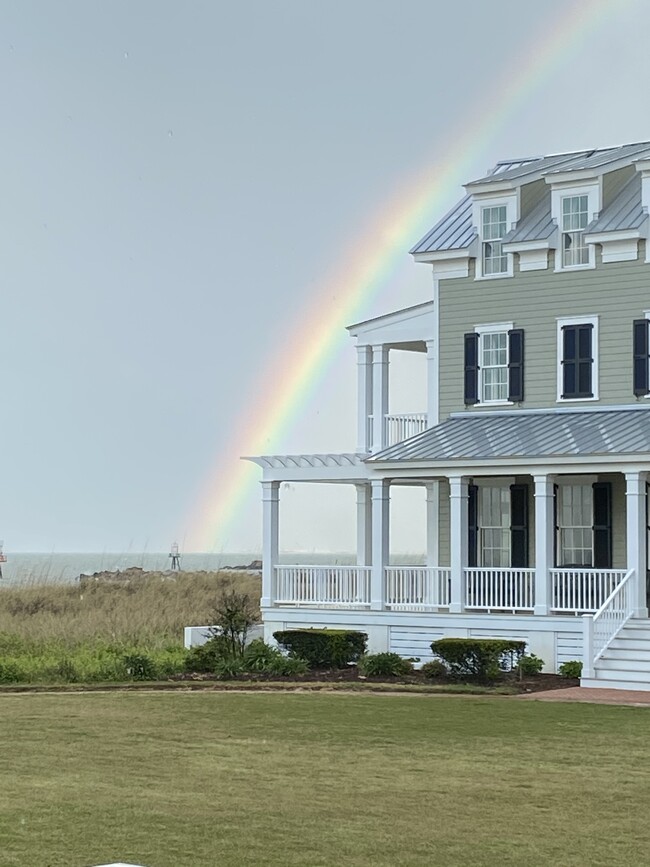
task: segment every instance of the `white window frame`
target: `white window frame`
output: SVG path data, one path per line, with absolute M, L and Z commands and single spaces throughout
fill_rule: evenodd
M 509 232 L 518 219 L 519 204 L 518 197 L 520 191 L 516 190 L 509 194 L 498 196 L 488 196 L 474 195 L 472 205 L 472 221 L 478 232 L 478 249 L 475 260 L 475 280 L 488 280 L 501 279 L 514 276 L 514 253 L 503 251 L 507 259 L 507 270 L 501 273 L 485 275 L 483 271 L 483 209 L 488 208 L 506 206 L 506 234 Z
M 588 477 L 570 479 L 568 478 L 558 482 L 556 510 L 557 512 L 557 529 L 556 527 L 557 538 L 556 543 L 558 564 L 556 568 L 564 568 L 593 569 L 594 555 L 593 510 L 593 481 Z M 591 514 L 589 519 L 591 523 L 587 525 L 576 525 L 575 523 L 571 526 L 563 526 L 562 521 L 561 493 L 563 489 L 576 487 L 583 487 L 591 490 Z M 584 530 L 589 530 L 591 534 L 591 562 L 588 564 L 576 564 L 562 565 L 566 558 L 563 555 L 563 548 L 562 543 L 564 530 Z
M 560 317 L 556 318 L 557 326 L 557 391 L 556 402 L 564 404 L 582 402 L 591 402 L 599 400 L 599 316 L 595 314 L 587 315 Z M 590 323 L 593 327 L 592 336 L 592 351 L 593 355 L 592 370 L 592 397 L 566 398 L 562 396 L 563 388 L 563 372 L 562 368 L 563 354 L 563 327 Z
M 493 400 L 487 401 L 483 399 L 483 368 L 482 364 L 483 344 L 483 336 L 487 334 L 502 333 L 506 332 L 506 369 L 509 365 L 509 347 L 508 332 L 514 329 L 514 324 L 511 322 L 503 322 L 475 326 L 474 331 L 479 337 L 478 360 L 478 401 L 476 406 L 496 406 L 513 405 L 513 402 L 507 399 Z M 509 392 L 509 373 L 507 381 Z
M 586 195 L 588 199 L 588 213 L 587 226 L 591 223 L 600 210 L 601 189 L 599 180 L 575 186 L 553 186 L 551 192 L 551 212 L 558 228 L 558 240 L 555 253 L 555 271 L 571 272 L 596 268 L 595 249 L 595 243 L 587 244 L 588 250 L 588 263 L 565 266 L 563 262 L 563 199 Z

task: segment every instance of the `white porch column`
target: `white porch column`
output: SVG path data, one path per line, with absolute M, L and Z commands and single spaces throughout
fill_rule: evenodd
M 372 502 L 370 485 L 366 483 L 355 484 L 357 499 L 357 565 L 362 566 L 369 566 L 372 562 Z
M 389 560 L 389 481 L 382 479 L 371 481 L 372 499 L 372 560 L 371 583 L 371 610 L 382 610 L 384 606 L 384 572 Z
M 426 565 L 429 567 L 437 567 L 439 564 L 439 483 L 435 481 L 425 483 L 426 495 Z
M 366 345 L 357 347 L 358 398 L 358 419 L 357 452 L 363 454 L 369 453 L 371 445 L 370 419 L 372 415 L 372 348 Z
M 373 436 L 372 449 L 373 453 L 380 451 L 385 446 L 385 416 L 388 412 L 389 388 L 388 372 L 389 368 L 389 349 L 384 345 L 373 345 L 372 350 L 372 398 L 373 420 Z
M 263 524 L 262 569 L 262 592 L 260 604 L 262 608 L 269 607 L 274 603 L 275 576 L 275 567 L 278 563 L 279 541 L 279 493 L 280 483 L 276 481 L 262 481 Z
M 550 571 L 554 566 L 554 475 L 534 475 L 535 529 L 535 595 L 534 614 L 541 615 L 547 615 L 551 606 L 550 589 Z
M 449 478 L 450 492 L 450 546 L 451 584 L 450 613 L 461 613 L 464 606 L 464 570 L 467 566 L 468 556 L 468 477 L 452 476 Z
M 646 473 L 636 471 L 625 473 L 626 483 L 626 505 L 627 569 L 635 569 L 635 603 L 633 616 L 644 618 L 648 617 L 648 612 L 646 592 L 646 537 L 647 533 L 646 522 Z
M 438 424 L 439 417 L 438 376 L 438 362 L 436 341 L 432 340 L 426 340 L 427 356 L 427 427 L 429 428 Z

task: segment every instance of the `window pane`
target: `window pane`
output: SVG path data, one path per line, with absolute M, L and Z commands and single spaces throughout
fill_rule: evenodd
M 591 566 L 593 561 L 593 491 L 591 485 L 560 485 L 558 489 L 558 498 L 557 509 L 559 529 L 559 557 L 560 565 L 569 566 Z

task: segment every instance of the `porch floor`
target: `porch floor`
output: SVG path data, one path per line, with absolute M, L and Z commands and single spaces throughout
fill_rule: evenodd
M 544 691 L 516 696 L 516 699 L 565 702 L 591 702 L 589 703 L 650 707 L 650 692 L 641 690 L 626 690 L 602 688 L 570 687 L 562 689 Z

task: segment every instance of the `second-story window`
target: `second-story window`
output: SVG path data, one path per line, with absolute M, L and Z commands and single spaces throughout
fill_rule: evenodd
M 487 332 L 480 334 L 480 364 L 479 368 L 480 376 L 480 403 L 501 402 L 508 400 L 508 331 L 501 332 Z
M 507 209 L 505 205 L 485 207 L 482 210 L 482 271 L 484 276 L 503 274 L 507 273 L 508 267 L 507 256 L 503 251 L 503 239 L 506 233 L 507 219 Z
M 558 320 L 558 400 L 592 400 L 598 398 L 598 316 Z
M 572 267 L 589 264 L 589 249 L 585 242 L 585 232 L 588 222 L 588 195 L 579 195 L 577 196 L 567 196 L 562 198 L 562 267 Z

